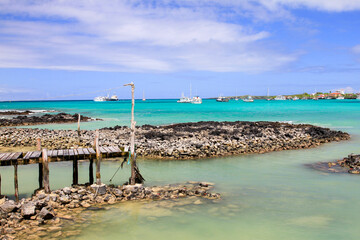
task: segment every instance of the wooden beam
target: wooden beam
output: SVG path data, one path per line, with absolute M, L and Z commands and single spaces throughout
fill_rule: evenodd
M 93 166 L 93 160 L 91 157 L 89 160 L 89 183 L 92 184 L 94 183 Z
M 74 158 L 73 161 L 73 185 L 78 185 L 78 162 L 76 158 Z
M 97 158 L 96 165 L 96 184 L 100 185 L 101 183 L 100 167 L 100 163 L 101 161 L 102 155 L 100 151 L 99 142 L 99 130 L 96 130 L 95 142 L 96 150 L 96 160 Z
M 16 202 L 19 202 L 19 198 L 18 183 L 18 166 L 16 163 L 14 166 L 14 182 L 15 192 L 15 196 Z
M 43 161 L 43 183 L 45 191 L 45 193 L 50 193 L 49 178 L 49 168 L 48 163 L 47 150 L 45 149 L 43 149 L 43 153 L 42 157 Z
M 38 177 L 39 189 L 43 188 L 43 164 L 41 160 L 39 158 L 38 171 Z M 41 139 L 39 138 L 37 138 L 37 151 L 41 151 Z

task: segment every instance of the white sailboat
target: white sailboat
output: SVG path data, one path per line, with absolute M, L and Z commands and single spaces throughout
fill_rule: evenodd
M 142 101 L 146 101 L 145 95 L 143 90 L 143 96 Z
M 192 104 L 202 104 L 202 99 L 198 96 L 196 96 L 192 98 L 191 101 Z
M 345 99 L 344 96 L 340 96 L 335 99 L 339 100 L 344 100 Z
M 356 99 L 359 100 L 360 100 L 360 94 L 359 94 Z
M 270 100 L 269 93 L 269 87 L 267 90 L 267 101 L 273 100 L 271 98 Z

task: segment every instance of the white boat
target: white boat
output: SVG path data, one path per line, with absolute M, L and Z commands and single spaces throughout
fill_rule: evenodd
M 252 97 L 250 96 L 247 97 L 242 100 L 245 102 L 253 102 L 254 101 Z
M 335 99 L 339 100 L 343 100 L 346 99 L 342 96 L 340 96 Z
M 282 100 L 280 101 L 285 100 L 286 100 L 286 97 L 282 96 L 283 95 L 279 95 L 275 97 L 274 100 L 279 100 L 277 101 Z
M 229 99 L 225 97 L 221 96 L 220 96 L 215 100 L 218 102 L 229 102 Z
M 296 95 L 292 100 L 297 101 L 295 100 L 299 100 L 299 99 Z
M 237 101 L 239 100 L 237 96 L 234 100 Z
M 356 99 L 359 100 L 360 100 L 360 95 L 358 95 Z
M 182 94 L 181 98 L 176 102 L 181 103 L 191 103 L 191 99 L 189 97 L 185 97 L 183 93 Z
M 115 95 L 113 95 L 109 98 L 108 96 L 106 101 L 118 101 L 119 100 L 117 96 Z
M 102 102 L 106 101 L 106 97 L 100 96 L 96 97 L 94 99 L 95 102 Z
M 191 101 L 192 104 L 202 104 L 202 99 L 198 96 L 196 96 L 192 98 Z
M 270 98 L 269 93 L 269 87 L 267 90 L 267 100 L 266 98 L 267 101 L 274 100 Z
M 142 101 L 146 101 L 145 95 L 143 90 L 143 96 Z

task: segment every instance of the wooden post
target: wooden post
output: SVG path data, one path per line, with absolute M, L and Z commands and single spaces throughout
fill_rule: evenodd
M 43 165 L 40 161 L 38 165 L 38 173 L 39 171 L 38 177 L 39 189 L 43 188 Z M 37 138 L 37 151 L 41 151 L 41 139 L 39 138 Z
M 0 176 L 0 199 L 2 195 L 1 194 L 1 173 Z
M 135 127 L 136 123 L 134 120 L 134 109 L 135 103 L 134 94 L 135 86 L 133 82 L 123 85 L 126 86 L 131 86 L 132 99 L 131 118 L 131 129 L 130 148 L 130 152 L 131 156 L 130 159 L 131 167 L 131 171 L 130 184 L 133 185 L 135 184 L 136 174 L 135 168 L 136 164 L 135 159 Z
M 18 183 L 18 167 L 17 162 L 14 166 L 14 182 L 15 192 L 15 196 L 16 202 L 19 202 L 19 198 Z
M 89 183 L 92 184 L 94 183 L 93 168 L 93 160 L 92 157 L 89 161 Z
M 96 158 L 97 156 L 96 165 L 96 183 L 97 185 L 101 185 L 101 181 L 100 168 L 100 164 L 102 156 L 102 155 L 99 148 L 99 130 L 96 130 L 95 144 L 96 150 Z
M 49 184 L 49 170 L 48 161 L 47 150 L 45 149 L 42 150 L 43 169 L 43 183 L 45 191 L 45 193 L 49 193 L 51 192 Z
M 78 162 L 76 158 L 74 158 L 73 161 L 73 185 L 78 185 Z
M 79 145 L 80 143 L 80 124 L 81 116 L 82 115 L 78 114 L 78 126 L 77 133 L 78 131 Z

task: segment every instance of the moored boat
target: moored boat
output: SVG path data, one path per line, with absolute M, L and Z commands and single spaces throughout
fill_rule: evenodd
M 202 104 L 202 99 L 198 96 L 196 96 L 192 98 L 191 101 L 192 104 Z
M 281 101 L 286 100 L 286 97 L 282 96 L 283 95 L 279 95 L 277 96 L 273 99 L 279 101 L 280 100 Z
M 229 98 L 223 97 L 224 96 L 220 96 L 215 100 L 218 102 L 229 102 Z
M 253 96 L 248 96 L 242 100 L 245 102 L 253 102 L 254 101 L 252 97 Z

